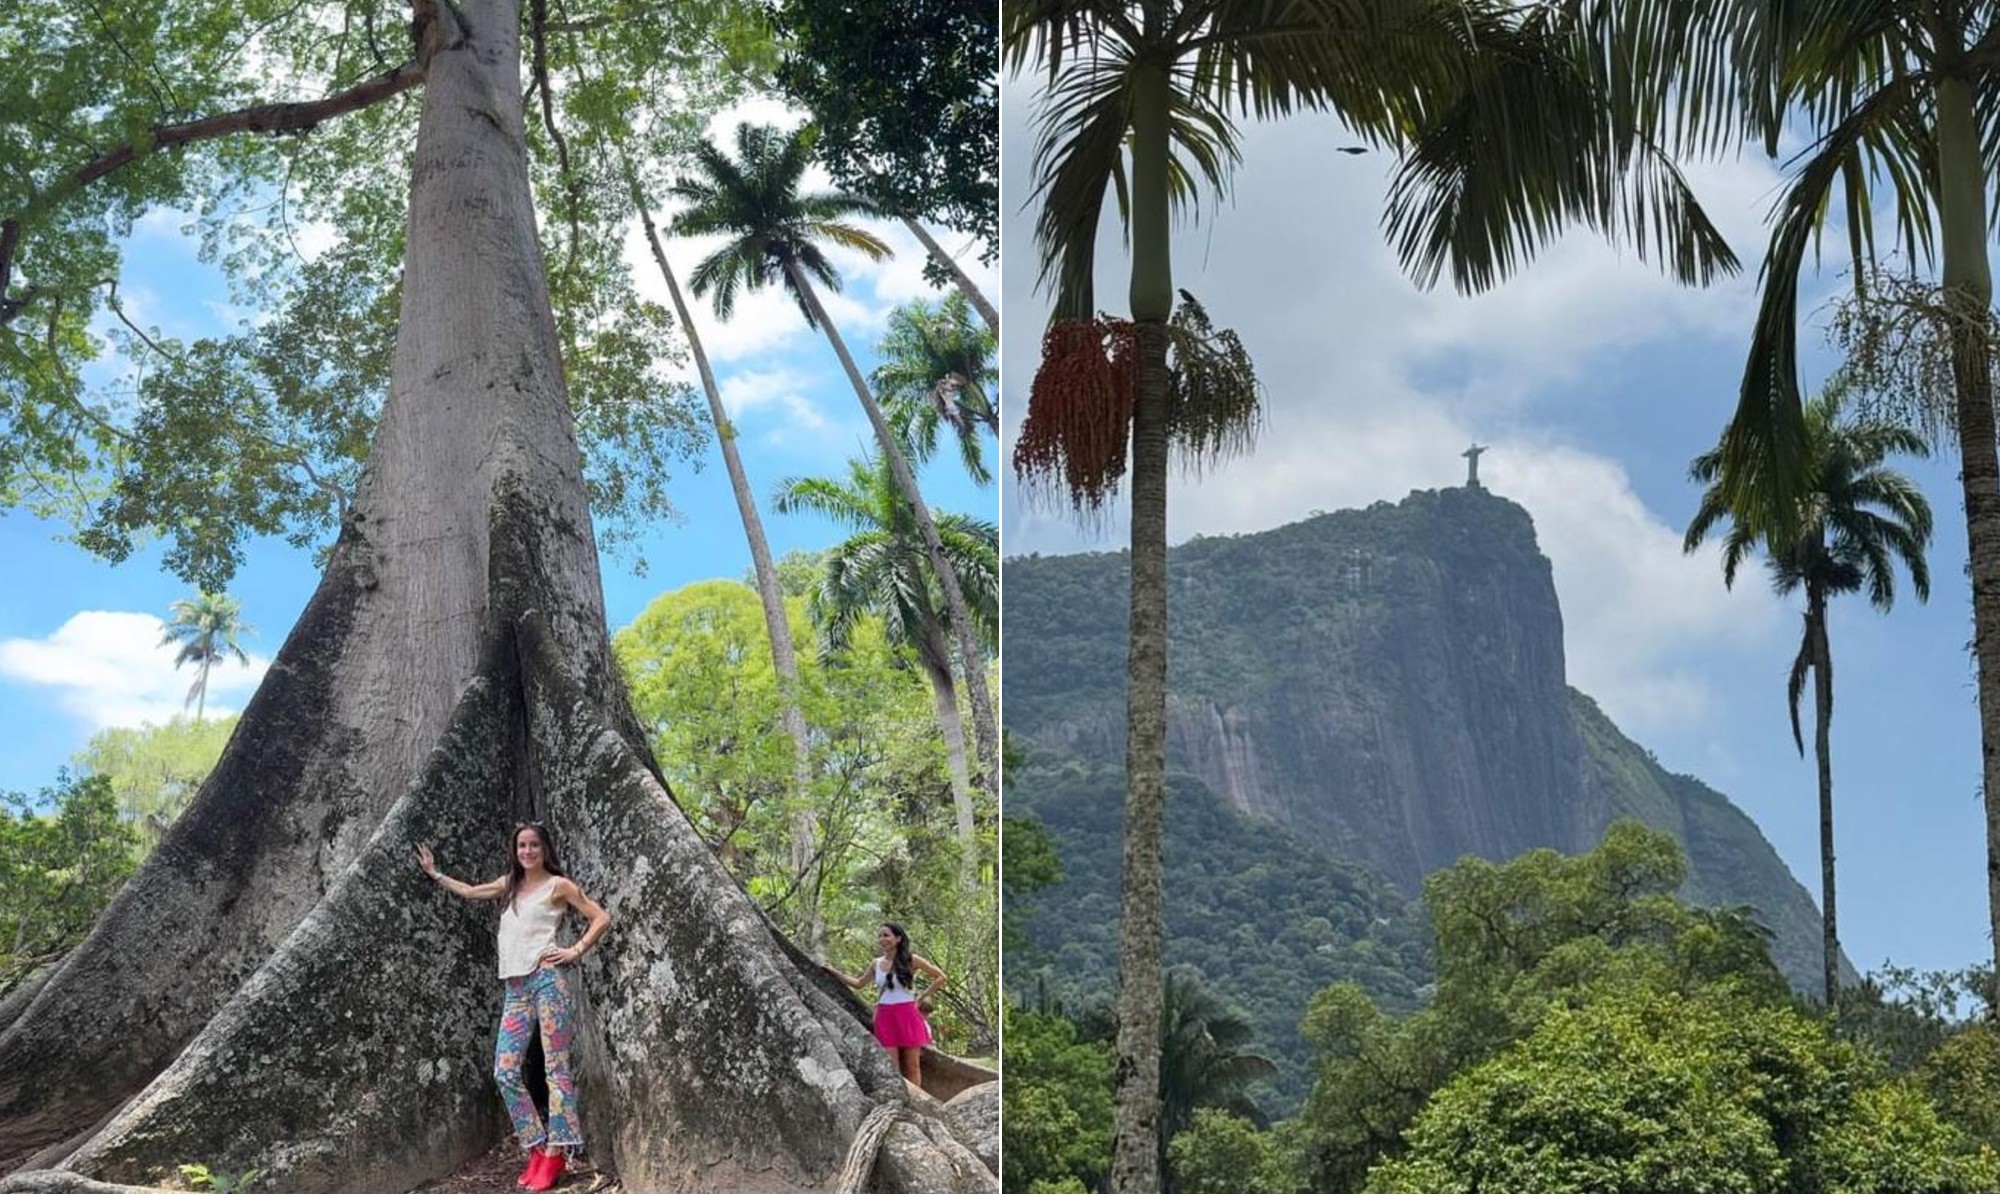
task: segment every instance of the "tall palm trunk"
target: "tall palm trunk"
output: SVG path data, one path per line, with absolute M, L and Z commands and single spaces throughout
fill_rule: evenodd
M 810 740 L 802 708 L 797 662 L 780 585 L 751 488 L 737 448 L 735 430 L 723 407 L 714 373 L 697 334 L 691 314 L 666 257 L 653 218 L 628 163 L 628 182 L 653 256 L 664 279 L 694 357 L 750 551 L 773 660 L 783 699 L 783 724 L 794 745 L 794 797 L 797 802 L 790 859 L 808 931 L 810 953 L 823 953 L 825 924 L 819 910 L 816 876 L 817 818 L 810 798 L 811 772 Z
M 206 691 L 212 659 L 205 655 L 200 665 L 196 687 L 197 708 L 196 725 L 202 722 L 205 709 L 205 701 Z
M 1111 1194 L 1152 1194 L 1160 1188 L 1158 1141 L 1160 1048 L 1167 624 L 1167 322 L 1172 307 L 1167 117 L 1171 81 L 1164 64 L 1149 64 L 1135 71 L 1132 159 L 1132 262 L 1130 304 L 1139 340 L 1140 359 L 1133 424 L 1126 772 L 1121 890 L 1117 1054 Z M 1158 34 L 1163 15 L 1158 4 L 1146 6 L 1148 37 Z
M 940 626 L 927 618 L 919 651 L 920 663 L 932 687 L 939 725 L 947 748 L 948 770 L 954 803 L 957 836 L 961 849 L 960 871 L 969 891 L 976 882 L 978 863 L 975 840 L 974 804 L 972 799 L 964 729 L 957 703 L 956 687 L 950 664 L 950 654 Z
M 1937 86 L 1939 201 L 1943 284 L 1958 322 L 1953 350 L 1963 503 L 1966 515 L 1974 617 L 1974 646 L 1982 737 L 1982 793 L 1986 817 L 1989 926 L 1994 954 L 1993 987 L 1987 1000 L 1988 1016 L 2000 1022 L 2000 446 L 1996 445 L 1991 352 L 1986 333 L 1992 301 L 1992 278 L 1986 243 L 1986 181 L 1972 91 L 1962 80 L 1944 79 Z
M 1816 741 L 1815 746 L 1818 777 L 1823 928 L 1823 969 L 1825 1000 L 1829 1012 L 1836 1009 L 1839 996 L 1839 947 L 1837 927 L 1832 772 L 1830 753 L 1830 727 L 1833 705 L 1832 669 L 1825 596 L 1818 593 L 1809 597 L 1809 629 L 1815 684 Z
M 787 264 L 788 275 L 832 345 L 871 424 L 891 473 L 912 509 L 945 597 L 972 708 L 980 774 L 974 781 L 989 796 L 996 791 L 998 770 L 998 737 L 987 683 L 984 656 L 976 637 L 968 605 L 955 572 L 945 554 L 937 527 L 895 436 L 804 271 L 794 262 Z
M 922 244 L 931 258 L 950 274 L 959 290 L 980 313 L 992 332 L 997 336 L 999 332 L 999 313 L 972 282 L 968 275 L 917 220 L 905 216 L 901 218 L 904 225 Z

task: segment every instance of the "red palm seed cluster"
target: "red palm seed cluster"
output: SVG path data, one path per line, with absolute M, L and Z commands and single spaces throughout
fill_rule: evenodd
M 1032 488 L 1064 492 L 1077 510 L 1100 508 L 1124 474 L 1138 367 L 1138 341 L 1132 322 L 1105 318 L 1090 321 L 1065 321 L 1052 324 L 1044 334 L 1042 360 L 1031 385 L 1028 408 L 1014 454 L 1015 473 Z

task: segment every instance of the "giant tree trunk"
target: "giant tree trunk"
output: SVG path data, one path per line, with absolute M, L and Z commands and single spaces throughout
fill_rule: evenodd
M 1948 79 L 1938 83 L 1938 162 L 1942 273 L 1947 302 L 1958 323 L 1953 349 L 1956 396 L 1956 429 L 1961 457 L 1961 487 L 1967 524 L 1981 736 L 1982 792 L 1986 821 L 1986 859 L 1994 984 L 1987 997 L 1988 1015 L 2000 1023 L 2000 445 L 1996 445 L 1991 346 L 1988 339 L 1993 293 L 1986 243 L 1986 178 L 1973 96 L 1963 83 Z
M 875 1170 L 878 1189 L 993 1190 L 993 1177 L 932 1116 L 913 1107 L 854 1004 L 775 931 L 708 852 L 658 780 L 610 663 L 594 545 L 535 229 L 522 130 L 517 1 L 422 4 L 427 78 L 413 167 L 401 319 L 391 389 L 365 477 L 323 580 L 193 805 L 0 1040 L 0 1173 L 0 1191 L 86 1191 L 97 1181 L 150 1183 L 193 1160 L 225 1173 L 260 1167 L 270 1190 L 391 1194 L 448 1172 L 494 1143 L 502 1124 L 489 1072 L 498 1001 L 491 910 L 448 898 L 416 873 L 411 846 L 433 841 L 446 865 L 483 878 L 502 867 L 510 823 L 530 813 L 552 824 L 574 875 L 617 917 L 613 931 L 580 968 L 586 995 L 577 1046 L 585 1136 L 628 1191 L 823 1188 L 835 1181 L 858 1128 L 878 1105 L 895 1113 Z
M 901 217 L 903 224 L 921 243 L 930 257 L 951 276 L 960 292 L 979 312 L 993 334 L 998 336 L 1000 327 L 999 314 L 988 299 L 980 292 L 954 258 L 950 256 L 920 222 L 908 217 Z
M 947 603 L 959 656 L 967 681 L 981 775 L 975 782 L 990 795 L 997 791 L 998 763 L 998 739 L 987 681 L 984 654 L 977 641 L 968 606 L 954 570 L 946 556 L 934 520 L 895 437 L 805 272 L 794 263 L 787 263 L 788 275 L 833 347 L 872 426 L 885 459 L 898 486 L 911 505 Z
M 1133 423 L 1126 771 L 1121 888 L 1117 1052 L 1111 1194 L 1153 1194 L 1160 1189 L 1158 1146 L 1160 1046 L 1167 655 L 1167 478 L 1169 450 L 1167 419 L 1167 326 L 1173 299 L 1169 240 L 1168 117 L 1169 75 L 1159 64 L 1136 72 L 1133 125 L 1131 302 L 1140 355 Z M 1148 33 L 1163 19 L 1158 5 L 1146 7 Z
M 1839 994 L 1839 969 L 1840 951 L 1837 926 L 1832 772 L 1830 753 L 1830 727 L 1833 705 L 1832 668 L 1824 598 L 1816 600 L 1812 621 L 1816 726 L 1815 749 L 1818 779 L 1822 889 L 1824 993 L 1828 1011 L 1837 1009 Z
M 803 902 L 802 913 L 808 927 L 808 950 L 816 955 L 824 952 L 824 923 L 818 907 L 817 859 L 817 821 L 811 801 L 811 744 L 802 708 L 797 662 L 782 592 L 750 485 L 737 448 L 735 430 L 720 399 L 718 384 L 695 329 L 691 314 L 668 262 L 650 212 L 634 177 L 630 185 L 651 251 L 665 281 L 694 356 L 749 547 L 772 654 L 784 704 L 783 722 L 794 745 L 794 798 L 798 804 L 793 830 L 792 867 Z

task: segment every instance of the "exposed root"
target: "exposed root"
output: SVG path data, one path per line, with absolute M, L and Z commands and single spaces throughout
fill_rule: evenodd
M 190 1158 L 225 1171 L 263 1170 L 266 1183 L 303 1194 L 323 1190 L 397 1194 L 483 1151 L 494 1140 L 494 1103 L 484 1061 L 498 1004 L 488 912 L 441 897 L 409 860 L 414 841 L 435 840 L 448 857 L 480 857 L 508 832 L 515 713 L 504 695 L 512 687 L 505 662 L 498 659 L 465 691 L 454 719 L 420 780 L 396 805 L 334 889 L 168 1069 L 62 1165 L 98 1179 L 156 1181 Z
M 880 1104 L 866 1117 L 851 1144 L 846 1162 L 842 1169 L 837 1187 L 837 1194 L 862 1194 L 874 1169 L 877 1156 L 883 1139 L 900 1111 L 894 1104 Z

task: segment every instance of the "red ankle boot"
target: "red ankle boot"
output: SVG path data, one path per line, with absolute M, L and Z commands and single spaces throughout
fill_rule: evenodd
M 543 1154 L 540 1168 L 528 1178 L 527 1187 L 530 1191 L 546 1191 L 553 1187 L 561 1178 L 566 1166 L 566 1153 L 561 1151 L 548 1151 Z
M 527 1164 L 517 1180 L 517 1185 L 526 1188 L 534 1189 L 533 1182 L 547 1162 L 548 1154 L 540 1144 L 529 1148 Z

